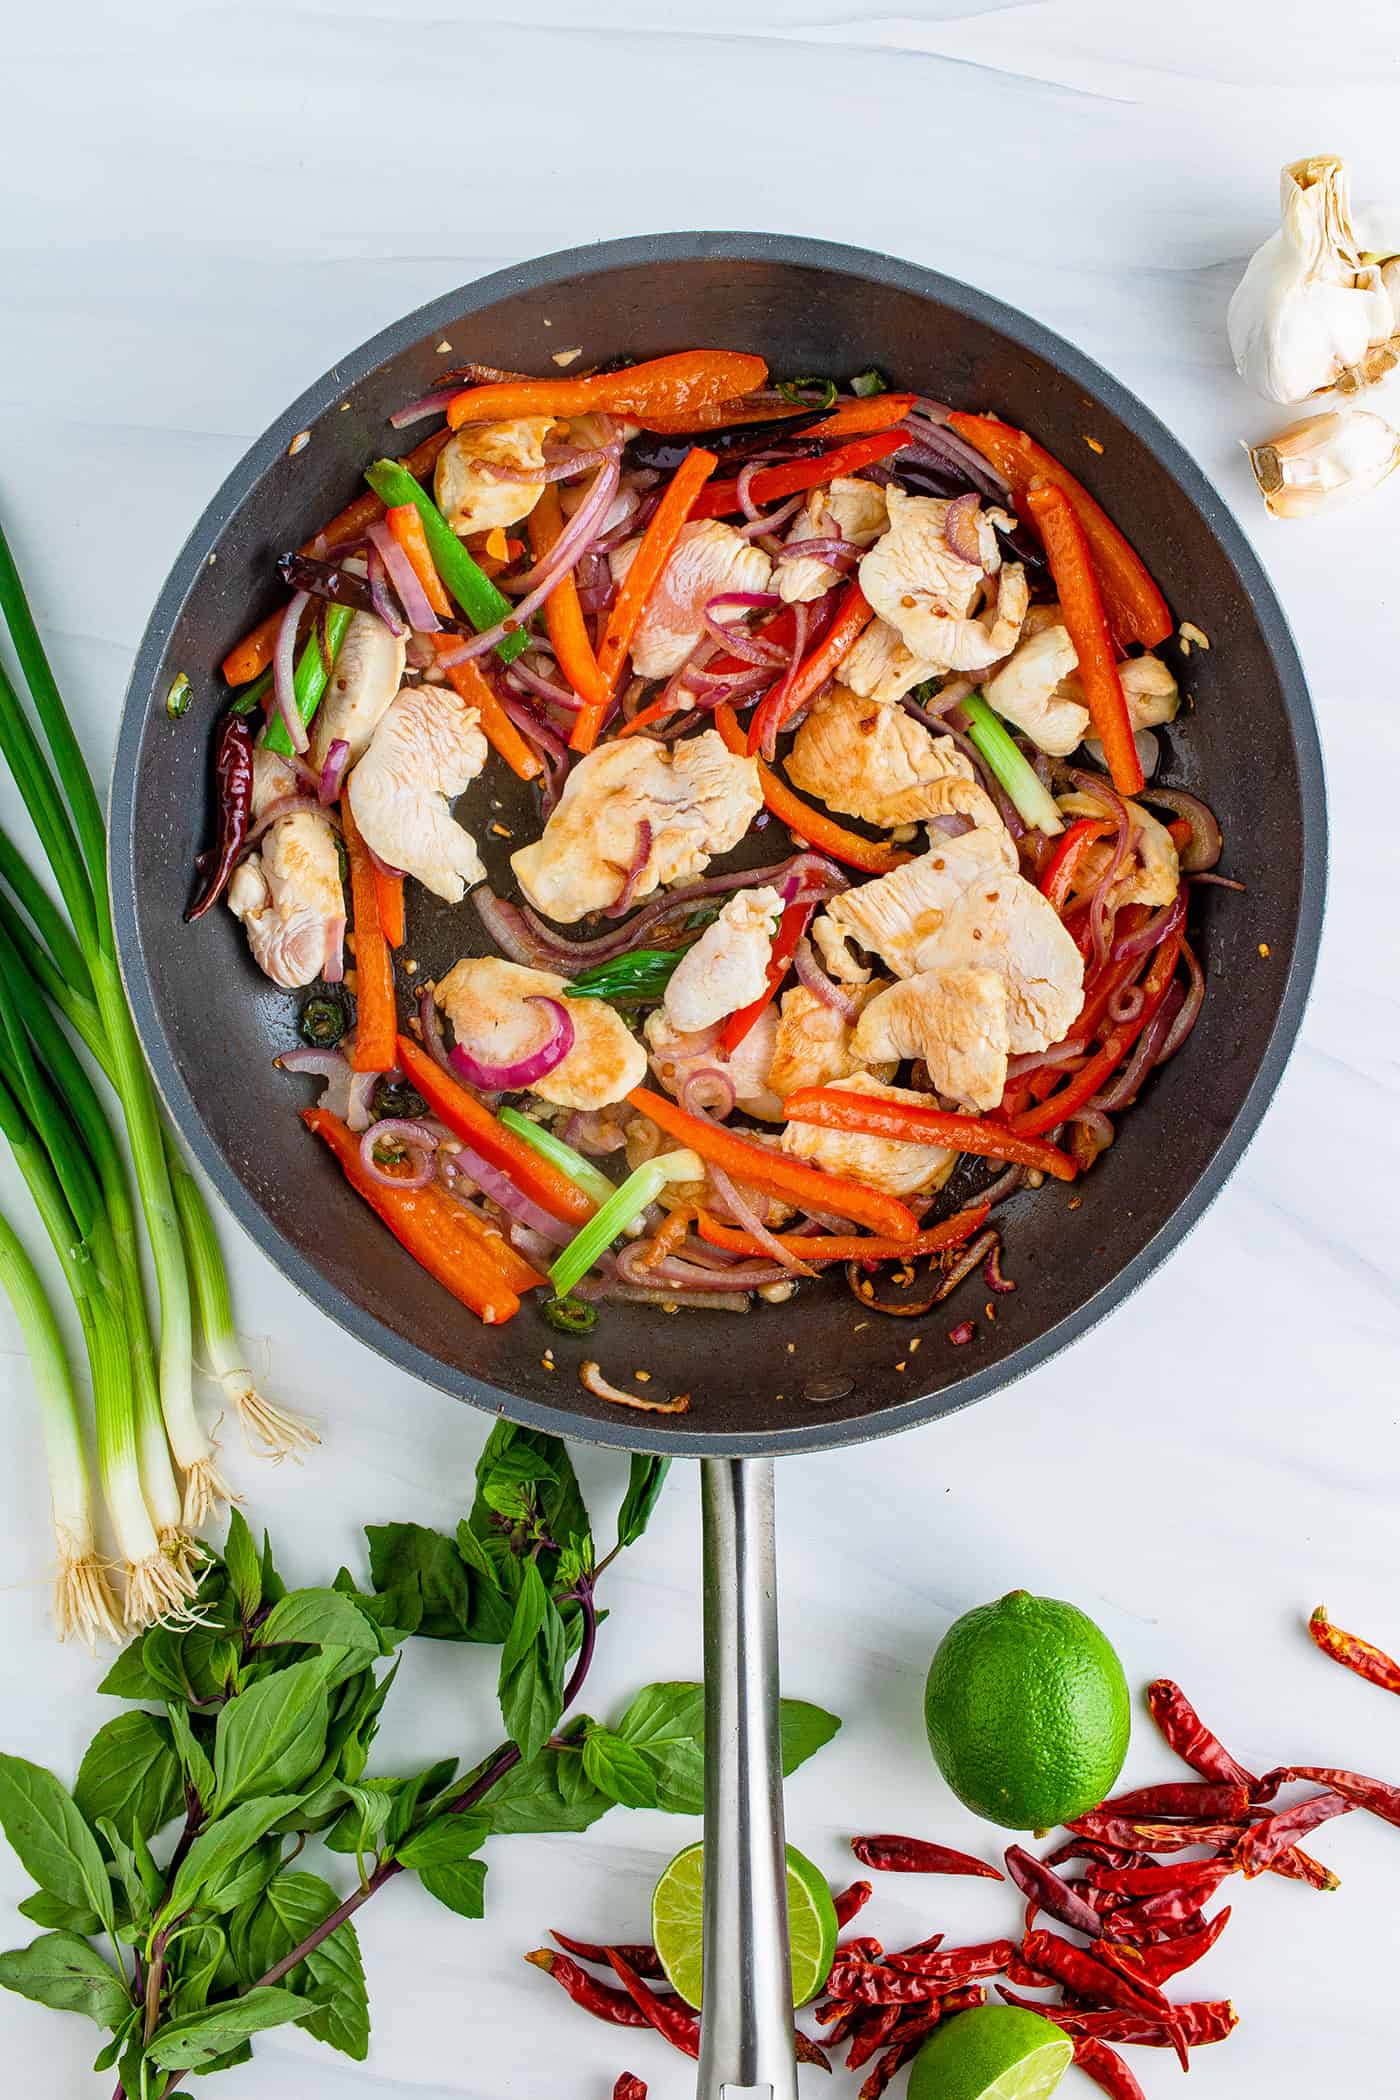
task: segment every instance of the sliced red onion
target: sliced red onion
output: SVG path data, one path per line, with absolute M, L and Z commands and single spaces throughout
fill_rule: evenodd
M 442 1070 L 456 1076 L 443 1032 L 441 1021 L 432 989 L 426 985 L 419 991 L 418 1010 L 424 1048 Z
M 446 387 L 428 393 L 400 408 L 388 420 L 391 428 L 400 429 L 433 415 L 445 412 L 448 405 L 462 389 L 458 387 Z
M 1135 1021 L 1142 1012 L 1145 1001 L 1145 993 L 1141 985 L 1134 984 L 1118 986 L 1110 996 L 1106 1009 L 1108 1017 L 1115 1026 L 1125 1026 Z
M 573 1228 L 563 1225 L 521 1193 L 505 1174 L 466 1145 L 461 1145 L 454 1156 L 456 1165 L 493 1201 L 512 1218 L 532 1231 L 540 1234 L 554 1246 L 564 1245 L 573 1235 Z
M 735 1108 L 737 1096 L 732 1076 L 718 1064 L 698 1066 L 687 1073 L 682 1082 L 679 1096 L 680 1104 L 688 1113 L 705 1119 L 723 1121 Z
M 1003 823 L 1013 840 L 1024 837 L 1027 827 L 1012 802 L 983 759 L 980 752 L 967 734 L 967 719 L 959 704 L 951 704 L 942 722 L 927 724 L 951 736 L 959 749 L 972 765 L 976 777 L 992 801 Z
M 310 593 L 304 590 L 296 592 L 289 602 L 280 624 L 274 654 L 274 690 L 276 709 L 296 754 L 307 751 L 309 738 L 297 707 L 294 686 L 297 635 L 302 612 L 310 601 Z
M 372 550 L 380 555 L 404 610 L 409 626 L 414 632 L 431 633 L 440 631 L 441 624 L 408 557 L 386 522 L 381 520 L 368 527 L 367 534 Z
M 570 761 L 568 747 L 559 731 L 549 722 L 530 700 L 504 691 L 498 691 L 502 706 L 515 724 L 528 739 L 537 745 L 547 757 L 567 767 Z
M 1183 818 L 1192 826 L 1192 837 L 1179 852 L 1180 866 L 1185 873 L 1194 875 L 1215 867 L 1220 857 L 1223 845 L 1221 829 L 1208 805 L 1188 792 L 1154 785 L 1141 791 L 1143 800 L 1172 809 L 1175 816 Z
M 756 539 L 776 532 L 793 518 L 802 507 L 805 499 L 800 493 L 779 504 L 767 513 L 751 517 L 743 526 L 736 528 L 739 536 L 748 539 Z
M 981 454 L 947 425 L 952 411 L 947 405 L 919 396 L 903 427 L 912 430 L 922 440 L 939 449 L 944 456 L 962 469 L 966 479 L 1000 500 L 1011 496 L 1011 486 Z
M 845 1022 L 853 1024 L 858 1017 L 859 1008 L 854 998 L 823 970 L 809 939 L 804 934 L 794 954 L 794 971 L 799 982 L 824 1005 L 836 1012 Z
M 560 1000 L 543 995 L 529 995 L 526 1004 L 538 1004 L 548 1010 L 550 1024 L 546 1038 L 533 1052 L 504 1064 L 491 1064 L 476 1057 L 459 1041 L 450 1052 L 452 1065 L 472 1085 L 487 1091 L 512 1091 L 527 1087 L 552 1072 L 569 1054 L 575 1039 L 574 1020 Z
M 752 1263 L 721 1269 L 710 1269 L 671 1255 L 651 1266 L 646 1265 L 646 1247 L 638 1241 L 619 1249 L 616 1257 L 617 1273 L 624 1282 L 646 1288 L 661 1283 L 671 1286 L 668 1296 L 683 1292 L 724 1292 L 749 1291 L 787 1280 L 790 1271 L 775 1264 Z
M 326 1083 L 316 1105 L 344 1121 L 347 1117 L 353 1073 L 348 1061 L 338 1049 L 320 1049 L 309 1047 L 283 1052 L 273 1061 L 282 1068 L 304 1076 L 324 1079 Z
M 1064 773 L 1081 793 L 1098 802 L 1115 826 L 1115 835 L 1107 864 L 1094 886 L 1090 901 L 1090 921 L 1095 966 L 1100 969 L 1107 963 L 1111 947 L 1113 914 L 1109 907 L 1110 894 L 1130 848 L 1132 833 L 1132 813 L 1106 777 L 1072 767 L 1064 767 Z
M 737 479 L 735 490 L 738 506 L 750 522 L 760 518 L 759 508 L 751 500 L 751 485 L 755 473 L 760 470 L 760 458 L 751 457 L 741 469 Z
M 472 474 L 493 483 L 506 484 L 512 483 L 536 486 L 567 479 L 619 457 L 620 446 L 615 444 L 607 447 L 545 449 L 543 466 L 519 468 L 481 458 L 473 458 L 467 463 Z
M 851 563 L 859 559 L 864 550 L 855 543 L 841 537 L 820 537 L 786 542 L 779 551 L 778 560 L 814 559 L 831 566 Z
M 376 1073 L 363 1073 L 353 1072 L 351 1080 L 345 1118 L 347 1124 L 352 1132 L 360 1133 L 367 1129 L 374 1120 L 371 1103 L 380 1075 Z
M 600 1110 L 573 1111 L 563 1133 L 564 1141 L 589 1157 L 604 1157 L 625 1148 L 626 1140 L 624 1131 Z
M 1184 1002 L 1175 1015 L 1157 1054 L 1157 1063 L 1165 1063 L 1177 1053 L 1191 1033 L 1199 1017 L 1204 998 L 1205 988 L 1204 974 L 1191 946 L 1183 940 L 1180 954 L 1187 967 L 1190 981 Z
M 626 871 L 623 888 L 616 902 L 606 909 L 604 916 L 616 919 L 631 908 L 636 887 L 649 863 L 653 841 L 653 825 L 647 817 L 638 821 L 636 840 L 631 861 Z
M 1074 1062 L 1085 1055 L 1089 1046 L 1085 1039 L 1071 1038 L 1043 1051 L 1027 1053 L 1009 1058 L 1007 1065 L 1007 1082 L 1019 1081 L 1034 1073 L 1055 1069 Z
M 385 1118 L 374 1123 L 362 1135 L 360 1147 L 360 1159 L 371 1178 L 382 1185 L 407 1189 L 422 1187 L 434 1178 L 435 1165 L 434 1158 L 439 1142 L 438 1136 L 423 1123 L 414 1119 Z M 411 1164 L 408 1172 L 391 1171 L 382 1166 L 375 1155 L 378 1146 L 384 1143 L 400 1146 L 409 1152 Z
M 1137 932 L 1115 940 L 1111 950 L 1111 959 L 1117 961 L 1146 954 L 1178 930 L 1186 916 L 1186 893 L 1184 885 L 1170 904 L 1160 908 Z
M 327 922 L 322 977 L 327 984 L 342 983 L 344 975 L 344 943 L 346 927 L 346 920 L 343 913 L 336 918 Z
M 813 1270 L 783 1246 L 782 1242 L 773 1235 L 724 1170 L 711 1162 L 707 1167 L 708 1178 L 742 1228 L 784 1269 L 793 1275 L 812 1276 Z
M 944 520 L 944 539 L 949 551 L 963 564 L 981 569 L 983 564 L 977 525 L 980 503 L 977 493 L 970 492 L 955 498 L 949 505 Z
M 1170 1029 L 1184 1002 L 1185 995 L 1179 985 L 1173 985 L 1163 1003 L 1139 1038 L 1129 1062 L 1086 1106 L 1092 1110 L 1106 1112 L 1119 1110 L 1135 1099 L 1148 1073 L 1158 1061 Z
M 379 547 L 371 545 L 368 557 L 368 580 L 373 612 L 395 637 L 405 637 L 411 629 L 391 594 L 387 567 Z
M 507 618 L 438 658 L 445 668 L 485 653 L 511 634 L 520 631 L 593 539 L 615 493 L 618 481 L 618 462 L 610 457 L 599 469 L 585 500 L 564 529 L 549 556 L 516 581 L 524 587 L 536 579 Z
M 785 669 L 765 706 L 761 750 L 765 762 L 772 763 L 776 753 L 776 740 L 786 700 L 806 652 L 808 625 L 808 607 L 804 602 L 794 605 L 794 633 Z
M 272 826 L 283 818 L 299 815 L 314 815 L 331 825 L 333 829 L 340 829 L 332 812 L 321 803 L 318 795 L 304 793 L 286 795 L 271 803 L 247 833 L 242 850 L 245 854 L 252 849 Z
M 511 665 L 507 674 L 507 682 L 513 682 L 554 706 L 576 714 L 583 703 L 572 688 L 563 686 L 545 676 L 529 662 L 527 657 L 522 656 Z
M 338 738 L 332 740 L 328 747 L 317 788 L 319 801 L 324 805 L 333 803 L 339 798 L 349 756 L 349 745 L 346 740 Z

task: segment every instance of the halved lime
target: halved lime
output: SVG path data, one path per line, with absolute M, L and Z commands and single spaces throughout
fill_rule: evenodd
M 654 1891 L 652 1907 L 652 1938 L 667 1977 L 686 2003 L 699 2008 L 702 1996 L 703 1843 L 696 1843 L 682 1850 L 663 1871 Z M 786 1881 L 794 2007 L 807 2003 L 821 1989 L 832 1966 L 839 1929 L 835 1908 L 825 1875 L 790 1844 L 786 1849 Z
M 1073 2058 L 1073 2045 L 1060 2029 L 1038 2015 L 1012 2007 L 986 2006 L 963 2012 L 935 2030 L 914 2059 L 908 2089 L 908 2100 L 1048 2100 Z

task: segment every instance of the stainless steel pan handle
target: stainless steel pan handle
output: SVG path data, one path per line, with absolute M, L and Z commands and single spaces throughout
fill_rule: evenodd
M 787 1914 L 781 1759 L 773 1465 L 769 1459 L 715 1460 L 701 1462 L 704 1555 L 705 1771 L 704 1979 L 698 2100 L 796 2100 L 797 2091 Z

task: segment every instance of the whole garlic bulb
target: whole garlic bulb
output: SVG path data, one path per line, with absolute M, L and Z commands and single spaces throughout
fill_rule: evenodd
M 1230 344 L 1239 374 L 1260 393 L 1279 402 L 1294 403 L 1333 388 L 1349 392 L 1375 381 L 1400 360 L 1400 342 L 1395 342 L 1396 318 L 1379 262 L 1365 262 L 1351 214 L 1346 163 L 1330 155 L 1292 163 L 1281 172 L 1281 229 L 1256 252 L 1232 298 L 1226 320 Z
M 1328 411 L 1301 420 L 1262 445 L 1247 446 L 1251 467 L 1271 515 L 1283 518 L 1309 517 L 1334 507 L 1378 485 L 1400 462 L 1400 436 L 1382 417 L 1365 411 Z

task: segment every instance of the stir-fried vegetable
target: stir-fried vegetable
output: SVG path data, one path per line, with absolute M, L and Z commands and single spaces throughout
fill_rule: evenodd
M 390 946 L 381 927 L 375 867 L 357 826 L 348 797 L 343 804 L 342 819 L 351 880 L 353 934 L 355 946 L 357 1025 L 351 1063 L 357 1072 L 385 1072 L 394 1065 L 397 1028 L 393 970 Z
M 542 415 L 566 417 L 603 413 L 644 420 L 661 413 L 673 418 L 738 398 L 764 383 L 767 369 L 762 358 L 742 353 L 701 350 L 676 354 L 576 379 L 506 381 L 463 391 L 449 404 L 447 414 L 450 427 Z
M 704 1165 L 694 1151 L 682 1150 L 647 1161 L 634 1170 L 620 1186 L 610 1189 L 609 1197 L 549 1268 L 549 1277 L 558 1298 L 566 1297 L 616 1238 L 629 1229 L 670 1183 L 699 1181 L 704 1177 Z
M 297 660 L 293 680 L 293 692 L 296 710 L 304 727 L 309 725 L 323 697 L 330 674 L 327 658 L 328 651 L 332 665 L 353 615 L 353 609 L 340 605 L 326 605 L 324 613 L 324 649 L 319 635 L 313 632 L 305 643 Z M 292 739 L 282 720 L 275 714 L 268 723 L 263 740 L 267 748 L 287 758 L 293 755 Z M 242 695 L 238 704 L 240 712 L 246 712 L 248 696 Z
M 1048 835 L 1057 835 L 1065 828 L 1056 802 L 1008 731 L 979 692 L 967 695 L 961 704 L 968 723 L 968 734 L 1024 822 Z
M 1123 795 L 1135 795 L 1144 785 L 1143 771 L 1085 532 L 1067 495 L 1059 487 L 1033 482 L 1027 496 L 1027 506 L 1044 542 L 1065 625 L 1077 652 L 1079 684 L 1096 734 L 1102 744 L 1114 787 Z
M 800 839 L 842 863 L 876 876 L 888 873 L 911 857 L 908 853 L 849 831 L 800 798 L 771 768 L 756 760 L 764 803 Z M 724 702 L 714 709 L 714 725 L 731 751 L 746 754 L 747 738 L 731 707 Z
M 398 1036 L 397 1063 L 434 1113 L 465 1143 L 508 1176 L 516 1188 L 556 1219 L 578 1226 L 589 1220 L 596 1206 L 593 1198 L 543 1153 L 533 1140 L 524 1140 L 431 1059 L 410 1037 Z
M 751 477 L 748 492 L 751 503 L 760 506 L 827 484 L 839 477 L 853 475 L 899 451 L 907 441 L 900 432 L 892 431 L 863 436 L 835 450 L 820 455 L 763 469 Z M 694 515 L 698 518 L 723 517 L 742 509 L 738 479 L 711 485 L 696 504 Z
M 1035 1168 L 1063 1181 L 1075 1178 L 1076 1164 L 1055 1146 L 1035 1141 L 1019 1123 L 1015 1132 L 987 1117 L 974 1117 L 945 1112 L 935 1106 L 869 1096 L 838 1088 L 812 1087 L 797 1090 L 784 1104 L 788 1120 L 999 1159 Z M 1056 1117 L 1048 1123 L 1035 1123 L 1034 1129 L 1053 1127 Z
M 365 478 L 386 509 L 411 503 L 418 510 L 434 568 L 473 626 L 482 632 L 509 618 L 511 604 L 481 569 L 413 474 L 393 460 L 381 459 L 366 470 Z M 502 662 L 511 662 L 527 646 L 528 638 L 523 632 L 507 635 L 496 647 Z
M 566 996 L 578 998 L 599 998 L 615 1005 L 646 1005 L 660 1003 L 670 979 L 690 943 L 666 950 L 636 949 L 580 973 L 566 989 Z
M 605 1206 L 613 1196 L 614 1184 L 589 1160 L 551 1131 L 507 1105 L 497 1110 L 499 1121 L 507 1130 L 512 1132 L 560 1170 L 594 1203 Z

